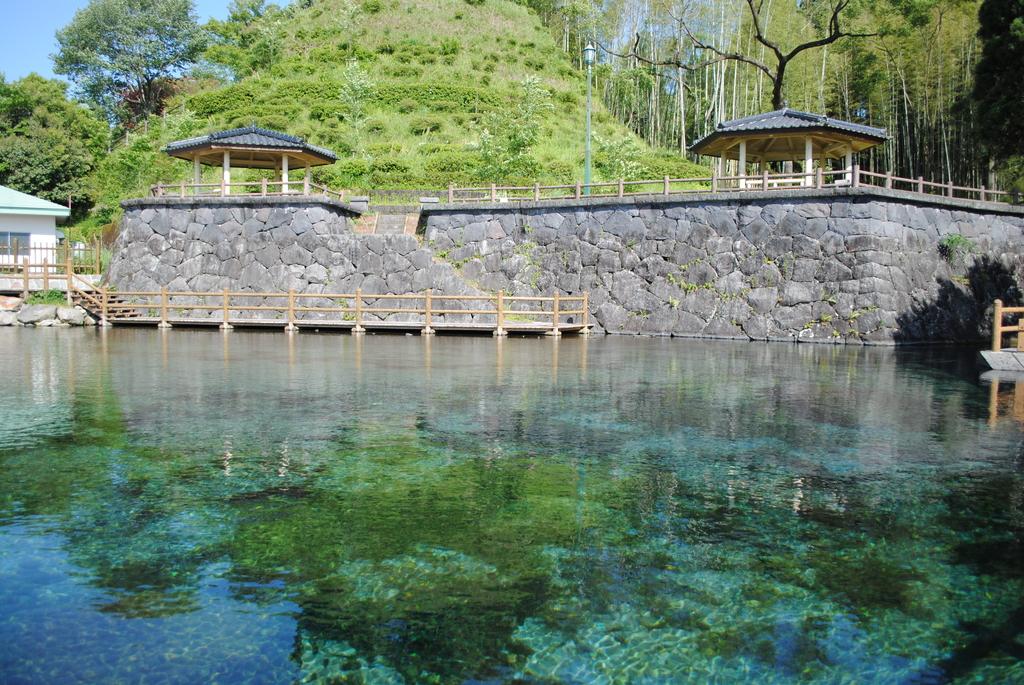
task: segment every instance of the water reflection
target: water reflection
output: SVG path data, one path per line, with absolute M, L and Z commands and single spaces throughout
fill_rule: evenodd
M 990 394 L 966 373 L 963 358 L 951 353 L 627 339 L 502 339 L 196 332 L 110 331 L 0 331 L 0 362 L 14 371 L 0 413 L 0 609 L 1 671 L 15 682 L 45 681 L 50 671 L 94 682 L 134 680 L 273 682 L 324 679 L 393 682 L 678 682 L 925 682 L 960 677 L 1011 683 L 1017 676 L 1024 516 L 1020 430 L 1011 422 L 989 423 Z

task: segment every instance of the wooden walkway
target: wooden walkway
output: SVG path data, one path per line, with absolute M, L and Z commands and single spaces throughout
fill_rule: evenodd
M 353 293 L 323 293 L 222 291 L 218 292 L 156 291 L 116 291 L 94 285 L 77 274 L 72 274 L 72 298 L 106 325 L 153 325 L 164 328 L 176 326 L 217 327 L 228 330 L 238 327 L 259 328 L 278 328 L 286 331 L 311 330 L 336 330 L 360 333 L 369 331 L 416 332 L 426 335 L 442 332 L 488 334 L 499 336 L 514 334 L 560 336 L 564 334 L 587 334 L 591 326 L 589 315 L 589 295 L 509 296 L 502 291 L 495 294 L 461 295 L 436 294 L 430 290 L 402 295 L 365 293 L 358 289 Z

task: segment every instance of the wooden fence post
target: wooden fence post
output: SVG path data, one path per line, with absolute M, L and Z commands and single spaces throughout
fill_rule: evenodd
M 220 327 L 221 330 L 230 330 L 234 327 L 229 323 L 229 290 L 224 287 L 222 297 L 222 308 L 223 318 Z
M 421 332 L 421 335 L 434 335 L 434 330 L 431 325 L 432 321 L 432 289 L 426 289 L 424 297 L 424 327 Z
M 1002 344 L 1002 335 L 1003 303 L 1001 299 L 996 299 L 994 305 L 994 318 L 992 334 L 992 351 L 1000 352 Z
M 448 203 L 454 203 L 454 184 L 449 183 L 448 188 L 448 193 L 447 197 L 448 199 Z
M 575 199 L 579 200 L 582 196 L 582 183 L 578 180 L 575 185 Z
M 25 257 L 23 260 L 23 297 L 28 298 L 30 290 L 29 269 L 29 258 Z
M 496 184 L 492 183 L 490 186 L 490 200 L 494 203 L 497 199 Z
M 860 187 L 860 168 L 858 163 L 854 163 L 852 169 L 852 187 Z
M 493 335 L 496 337 L 503 337 L 507 335 L 504 326 L 505 315 L 504 298 L 504 290 L 499 290 L 496 299 L 496 327 Z
M 261 196 L 265 197 L 267 194 L 267 190 L 268 184 L 266 178 L 261 178 L 261 184 L 260 188 Z
M 663 194 L 667 196 L 670 194 L 670 179 L 669 175 L 665 175 L 663 181 L 664 184 L 663 189 Z
M 582 308 L 582 321 L 583 327 L 581 331 L 584 335 L 590 335 L 589 324 L 589 291 L 583 291 Z
M 287 332 L 293 332 L 297 330 L 297 326 L 295 324 L 295 313 L 294 309 L 295 303 L 295 292 L 293 288 L 288 291 L 287 310 L 287 323 L 284 330 Z
M 762 189 L 766 191 L 769 189 L 769 174 L 767 169 L 762 171 Z
M 171 326 L 168 320 L 168 307 L 169 301 L 167 289 L 166 287 L 161 287 L 161 300 L 160 321 L 157 328 L 170 328 Z
M 985 202 L 987 199 L 987 195 L 986 188 L 983 184 L 980 188 L 980 201 Z
M 186 198 L 186 184 L 183 180 L 180 184 L 179 192 L 179 196 L 182 198 Z
M 49 276 L 49 264 L 48 259 L 44 257 L 42 261 L 42 290 L 47 293 L 50 289 Z
M 100 326 L 106 327 L 111 325 L 109 319 L 108 311 L 109 295 L 109 288 L 103 288 L 101 294 L 101 315 Z
M 355 295 L 355 304 L 356 314 L 355 325 L 351 332 L 355 333 L 364 333 L 365 329 L 362 325 L 362 311 L 363 305 L 361 288 L 357 288 Z
M 535 182 L 534 187 L 534 201 L 539 201 L 540 199 L 540 184 Z
M 554 294 L 552 302 L 552 328 L 549 335 L 557 337 L 561 335 L 559 327 L 560 313 L 560 296 L 557 290 Z
M 68 307 L 73 306 L 73 297 L 72 293 L 74 287 L 73 283 L 74 267 L 73 260 L 69 252 L 65 254 L 65 282 L 66 300 Z
M 893 179 L 893 175 L 891 170 L 886 172 L 885 185 L 884 187 L 887 189 L 892 189 Z
M 624 196 L 624 180 L 620 178 L 618 181 L 617 194 L 620 198 Z
M 819 189 L 823 188 L 824 182 L 824 169 L 820 166 L 816 168 L 815 175 L 815 188 Z
M 947 191 L 948 189 L 947 195 L 950 199 L 954 197 L 954 185 L 952 181 L 953 180 L 950 180 L 947 185 Z
M 717 193 L 719 184 L 717 168 L 713 167 L 712 172 L 711 184 L 712 186 L 712 193 Z
M 924 181 L 923 176 L 917 176 L 917 192 L 922 194 L 925 192 L 924 187 Z

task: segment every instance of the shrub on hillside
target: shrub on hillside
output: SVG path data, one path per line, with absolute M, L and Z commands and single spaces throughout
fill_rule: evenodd
M 241 83 L 207 92 L 195 94 L 187 98 L 185 106 L 199 117 L 210 117 L 231 110 L 243 110 L 252 106 L 255 101 L 257 92 L 251 83 Z
M 419 136 L 434 132 L 440 131 L 443 127 L 443 121 L 439 117 L 433 116 L 420 116 L 412 119 L 409 125 L 409 129 L 412 134 Z
M 369 119 L 365 124 L 365 132 L 370 135 L 382 135 L 387 129 L 386 122 L 381 119 L 373 118 L 375 119 Z
M 638 174 L 644 179 L 658 179 L 668 176 L 673 179 L 682 178 L 703 178 L 711 175 L 707 168 L 674 154 L 655 154 L 641 156 L 638 160 L 639 169 Z

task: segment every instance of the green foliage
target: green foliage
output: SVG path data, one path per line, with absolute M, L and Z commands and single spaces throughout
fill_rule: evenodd
M 435 116 L 420 116 L 411 120 L 410 125 L 410 132 L 414 135 L 420 136 L 439 131 L 443 128 L 443 120 Z
M 151 117 L 143 133 L 129 135 L 124 145 L 116 149 L 102 160 L 90 178 L 91 191 L 96 201 L 94 212 L 95 221 L 100 225 L 116 220 L 120 212 L 119 204 L 124 198 L 146 196 L 151 184 L 184 179 L 189 175 L 190 164 L 170 157 L 161 151 L 161 147 L 168 142 L 197 135 L 201 130 L 200 120 L 188 111 L 184 111 L 160 117 Z
M 192 0 L 91 0 L 87 6 L 76 13 L 70 24 L 57 32 L 58 51 L 54 58 L 54 72 L 68 76 L 79 93 L 105 111 L 111 120 L 135 120 L 160 110 L 164 99 L 169 93 L 166 82 L 183 74 L 198 58 L 205 46 L 205 37 L 197 23 Z
M 610 139 L 595 135 L 593 139 L 595 151 L 593 162 L 594 166 L 605 179 L 634 179 L 639 177 L 642 168 L 640 158 L 644 151 L 635 139 L 626 136 Z
M 81 217 L 92 206 L 93 198 L 88 186 L 87 175 L 93 170 L 104 153 L 109 139 L 107 127 L 97 114 L 82 106 L 66 100 L 64 83 L 32 75 L 8 85 L 0 76 L 0 184 L 61 204 L 71 201 L 74 218 Z
M 976 251 L 976 245 L 972 240 L 958 233 L 952 233 L 943 237 L 939 242 L 938 248 L 941 255 L 947 262 L 953 265 L 962 265 L 968 256 Z
M 974 96 L 978 103 L 979 133 L 997 159 L 1004 160 L 1012 156 L 1024 156 L 1024 100 L 1020 92 L 1021 76 L 1024 71 L 1024 0 L 984 0 L 979 11 L 979 36 L 982 41 L 982 55 L 977 65 Z
M 536 173 L 537 164 L 529 154 L 539 135 L 541 122 L 545 115 L 553 110 L 550 95 L 536 77 L 528 77 L 522 81 L 514 103 L 505 109 L 490 115 L 480 136 L 479 148 L 483 163 L 480 169 L 480 178 L 490 181 L 527 176 Z
M 26 300 L 26 303 L 30 305 L 56 305 L 58 306 L 66 304 L 66 295 L 60 290 L 51 289 L 46 291 L 39 291 L 31 293 Z

